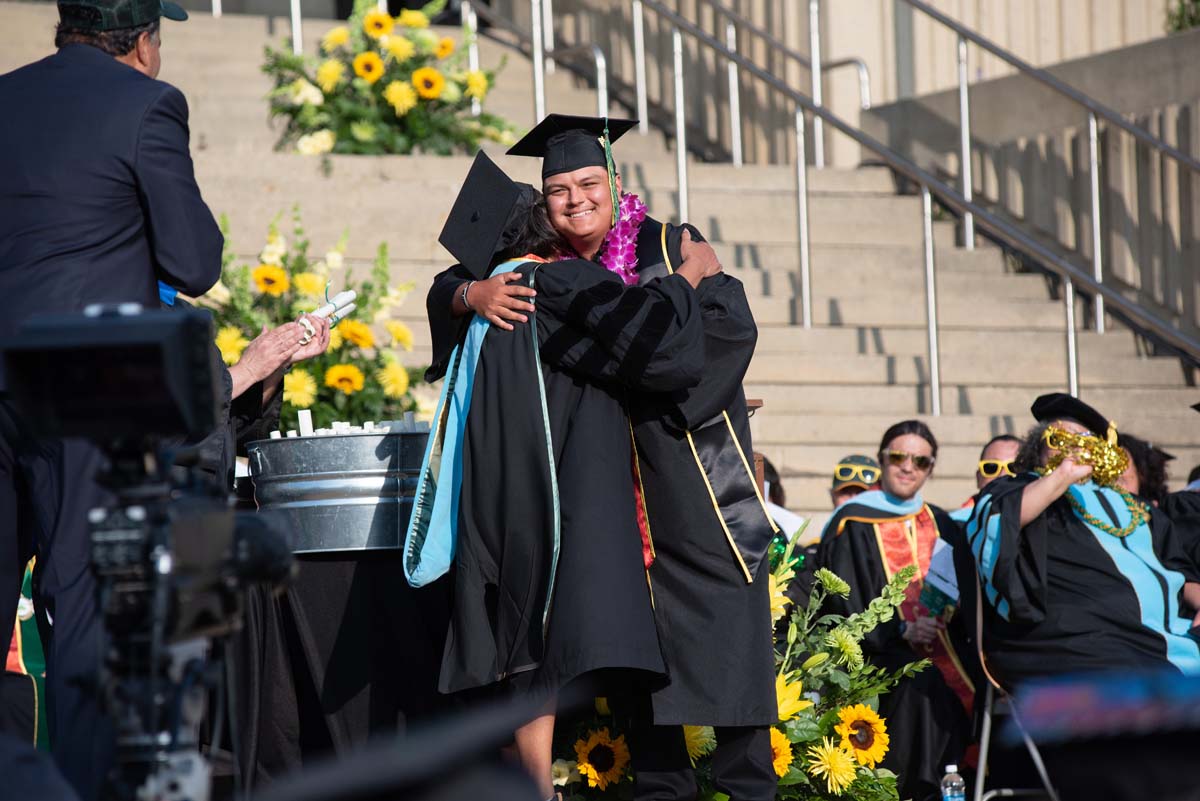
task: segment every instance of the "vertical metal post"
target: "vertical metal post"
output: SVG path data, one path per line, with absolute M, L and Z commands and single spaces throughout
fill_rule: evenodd
M 378 0 L 377 6 L 378 10 L 384 13 L 388 13 L 388 5 L 387 0 Z
M 301 55 L 303 47 L 303 39 L 300 0 L 291 0 L 290 6 L 292 50 L 294 55 Z
M 597 78 L 597 117 L 607 117 L 609 110 L 609 102 L 607 72 L 607 60 L 603 51 L 597 44 L 592 46 Z
M 631 7 L 633 26 L 633 38 L 635 69 L 636 97 L 639 133 L 644 135 L 649 132 L 648 113 L 648 103 L 646 79 L 646 64 L 644 18 L 643 6 L 641 0 L 632 0 Z
M 682 35 L 678 29 L 672 29 L 672 41 L 674 61 L 674 90 L 676 141 L 676 159 L 677 165 L 679 222 L 683 223 L 689 221 L 689 194 L 687 164 L 686 124 L 685 103 L 683 75 L 683 48 Z
M 553 23 L 553 15 L 552 0 L 542 0 L 543 22 L 543 31 L 544 51 L 551 54 L 555 48 L 555 37 Z M 555 61 L 551 58 L 546 61 L 546 73 L 553 74 L 556 67 Z
M 222 15 L 222 0 L 212 0 L 212 16 L 215 18 L 220 18 Z
M 818 107 L 822 107 L 822 86 L 820 28 L 820 15 L 819 0 L 809 0 L 809 19 L 811 75 L 812 87 L 811 91 L 813 103 Z M 813 138 L 814 166 L 818 169 L 823 169 L 825 165 L 823 135 L 823 120 L 815 114 L 813 120 Z
M 462 14 L 463 22 L 468 32 L 468 69 L 472 71 L 478 71 L 480 67 L 480 59 L 478 41 L 478 18 L 472 3 L 468 0 L 463 0 L 462 7 Z M 479 116 L 481 112 L 481 102 L 479 98 L 472 98 L 471 105 L 472 115 Z
M 1098 122 L 1095 112 L 1089 112 L 1089 153 L 1090 175 L 1093 265 L 1093 276 L 1097 283 L 1103 284 L 1103 246 L 1101 220 L 1101 199 L 1100 192 Z M 1097 293 L 1094 298 L 1095 331 L 1101 334 L 1105 333 L 1106 327 L 1103 296 Z
M 971 157 L 968 82 L 967 40 L 960 35 L 958 39 L 957 56 L 960 132 L 960 171 L 962 184 L 961 191 L 966 201 L 971 201 L 973 197 L 972 162 Z M 965 250 L 974 250 L 974 226 L 973 213 L 964 210 L 962 221 L 963 225 L 963 242 Z
M 924 261 L 925 270 L 928 358 L 931 400 L 930 410 L 933 416 L 941 416 L 941 391 L 935 268 L 932 216 L 932 201 L 928 186 L 921 185 L 923 225 Z
M 743 167 L 743 152 L 739 72 L 737 64 L 731 59 L 728 64 L 728 77 L 732 157 L 734 166 Z M 726 46 L 731 53 L 737 53 L 737 30 L 734 22 L 728 22 L 726 28 Z
M 1067 369 L 1068 393 L 1078 398 L 1079 391 L 1077 343 L 1075 317 L 1075 296 L 1073 282 L 1068 278 L 1064 278 L 1064 298 L 1066 325 Z
M 545 118 L 546 114 L 545 95 L 545 56 L 542 26 L 542 0 L 531 0 L 532 34 L 532 57 L 535 125 Z
M 795 113 L 795 135 L 797 174 L 798 234 L 800 253 L 800 297 L 803 329 L 811 329 L 813 321 L 812 306 L 807 177 L 807 165 L 805 151 L 805 129 L 804 108 L 798 107 Z

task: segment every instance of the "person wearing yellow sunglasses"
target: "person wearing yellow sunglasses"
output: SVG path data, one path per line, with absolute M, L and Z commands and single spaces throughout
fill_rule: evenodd
M 1016 457 L 1022 441 L 1016 436 L 1009 434 L 1002 434 L 992 438 L 984 447 L 980 455 L 976 475 L 977 490 L 981 490 L 991 482 L 1002 476 L 1013 476 L 1012 463 Z
M 835 509 L 864 491 L 878 489 L 881 470 L 879 463 L 871 457 L 858 454 L 853 454 L 842 458 L 834 468 L 830 493 L 832 504 Z

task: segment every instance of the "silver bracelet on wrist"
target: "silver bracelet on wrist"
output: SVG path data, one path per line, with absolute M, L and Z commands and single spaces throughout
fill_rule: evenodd
M 471 280 L 464 284 L 460 297 L 463 306 L 470 311 L 474 311 L 467 299 L 468 292 L 471 287 L 477 281 Z

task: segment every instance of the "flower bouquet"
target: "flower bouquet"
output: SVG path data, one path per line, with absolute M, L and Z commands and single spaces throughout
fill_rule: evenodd
M 921 660 L 892 673 L 865 663 L 860 643 L 866 634 L 893 617 L 916 570 L 910 567 L 898 572 L 866 610 L 850 616 L 822 614 L 822 606 L 829 595 L 847 596 L 851 587 L 828 569 L 817 569 L 807 606 L 793 609 L 786 592 L 797 562 L 788 544 L 770 576 L 772 619 L 777 623 L 787 615 L 786 636 L 778 642 L 775 686 L 780 720 L 770 731 L 773 766 L 779 779 L 778 799 L 897 801 L 896 776 L 877 765 L 890 748 L 886 721 L 877 714 L 879 696 L 929 664 Z M 597 699 L 595 715 L 556 735 L 556 754 L 565 755 L 554 762 L 554 784 L 563 788 L 567 801 L 632 798 L 630 765 L 635 759 L 604 699 Z M 712 801 L 727 799 L 712 784 L 709 757 L 717 743 L 712 727 L 684 726 L 685 743 L 701 788 L 700 798 Z
M 339 291 L 354 290 L 358 293 L 354 315 L 331 328 L 329 349 L 324 354 L 295 366 L 284 376 L 282 421 L 294 421 L 298 409 L 311 409 L 315 427 L 329 427 L 334 420 L 357 422 L 393 419 L 418 407 L 411 388 L 422 379 L 422 370 L 404 367 L 397 349 L 412 350 L 413 332 L 402 322 L 391 319 L 391 312 L 401 304 L 412 285 L 390 286 L 387 244 L 380 244 L 369 277 L 359 282 L 352 281 L 345 263 L 345 236 L 319 260 L 312 261 L 298 208 L 293 210 L 293 240 L 290 246 L 275 220 L 271 225 L 257 265 L 235 265 L 227 236 L 221 279 L 199 302 L 212 310 L 217 331 L 216 343 L 226 364 L 235 364 L 251 339 L 263 329 L 276 327 L 320 306 Z M 379 338 L 369 322 L 378 325 L 386 335 Z M 224 216 L 221 229 L 229 229 Z
M 322 38 L 320 59 L 266 47 L 263 71 L 272 77 L 275 85 L 269 96 L 271 119 L 282 117 L 287 122 L 276 147 L 311 155 L 334 153 L 359 154 L 406 154 L 417 152 L 446 155 L 475 152 L 485 139 L 511 145 L 515 140 L 513 125 L 491 113 L 472 114 L 472 101 L 483 101 L 495 81 L 495 71 L 466 69 L 464 50 L 453 37 L 440 37 L 429 29 L 430 16 L 442 10 L 446 0 L 435 0 L 420 10 L 403 10 L 396 18 L 379 9 L 372 0 L 356 0 L 354 11 L 346 25 L 333 28 Z

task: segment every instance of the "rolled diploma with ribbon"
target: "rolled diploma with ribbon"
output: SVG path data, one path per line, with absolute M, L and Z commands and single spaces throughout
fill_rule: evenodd
M 311 313 L 312 316 L 331 319 L 331 324 L 335 324 L 350 314 L 357 307 L 353 302 L 357 296 L 356 290 L 346 290 L 336 295 L 325 304 Z M 316 333 L 315 328 L 302 316 L 299 321 L 306 332 L 305 336 L 301 339 L 301 345 L 306 345 Z

